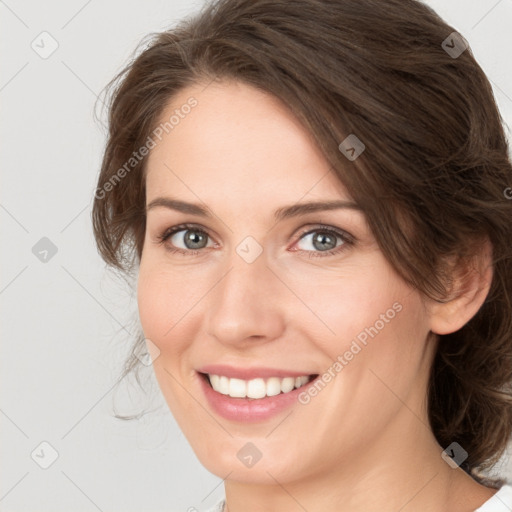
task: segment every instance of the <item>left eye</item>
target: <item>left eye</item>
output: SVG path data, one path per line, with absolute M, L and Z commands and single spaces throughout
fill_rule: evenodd
M 329 252 L 343 245 L 348 242 L 347 238 L 344 235 L 333 230 L 324 228 L 320 229 L 317 228 L 302 235 L 297 244 L 300 250 L 322 252 Z M 301 242 L 303 246 L 300 246 Z

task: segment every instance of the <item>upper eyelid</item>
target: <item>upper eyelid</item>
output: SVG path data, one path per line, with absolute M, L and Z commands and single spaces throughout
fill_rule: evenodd
M 301 239 L 306 235 L 313 233 L 317 231 L 326 231 L 334 234 L 341 238 L 346 242 L 351 243 L 355 243 L 355 237 L 345 230 L 337 227 L 324 224 L 322 224 L 302 229 L 298 231 L 297 237 L 297 241 Z
M 203 232 L 210 236 L 210 231 L 202 226 L 190 223 L 185 223 L 189 225 L 178 224 L 165 229 L 164 230 L 159 237 L 165 236 L 168 234 L 175 234 L 182 231 L 195 230 Z

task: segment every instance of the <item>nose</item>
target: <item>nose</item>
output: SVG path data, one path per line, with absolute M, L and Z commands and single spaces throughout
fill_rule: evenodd
M 256 341 L 267 342 L 281 337 L 286 324 L 284 293 L 290 293 L 268 265 L 263 253 L 253 263 L 247 263 L 235 252 L 229 261 L 227 270 L 208 295 L 205 314 L 206 330 L 207 334 L 224 344 L 235 345 L 240 348 L 243 344 L 248 342 L 252 344 Z

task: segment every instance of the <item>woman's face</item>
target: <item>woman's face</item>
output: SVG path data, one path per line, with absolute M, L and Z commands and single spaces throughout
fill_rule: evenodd
M 281 483 L 368 460 L 400 447 L 427 420 L 424 400 L 433 345 L 427 341 L 429 319 L 419 294 L 402 281 L 383 257 L 365 220 L 306 131 L 278 100 L 246 85 L 225 83 L 189 87 L 176 96 L 161 117 L 166 122 L 177 108 L 187 112 L 150 152 L 147 171 L 147 225 L 138 284 L 139 311 L 144 334 L 160 351 L 152 365 L 163 394 L 177 421 L 203 465 L 216 475 L 242 481 Z M 346 206 L 331 209 L 303 208 L 306 203 L 341 202 Z M 191 96 L 198 101 L 193 109 L 180 109 Z M 217 391 L 210 386 L 207 374 L 218 375 L 211 380 Z M 187 223 L 171 235 L 169 229 Z

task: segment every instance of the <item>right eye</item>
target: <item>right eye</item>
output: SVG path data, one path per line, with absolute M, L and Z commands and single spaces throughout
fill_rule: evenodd
M 207 232 L 197 226 L 186 224 L 182 224 L 166 229 L 163 233 L 157 237 L 160 244 L 165 244 L 167 250 L 191 256 L 199 254 L 199 250 L 207 247 L 209 236 Z

